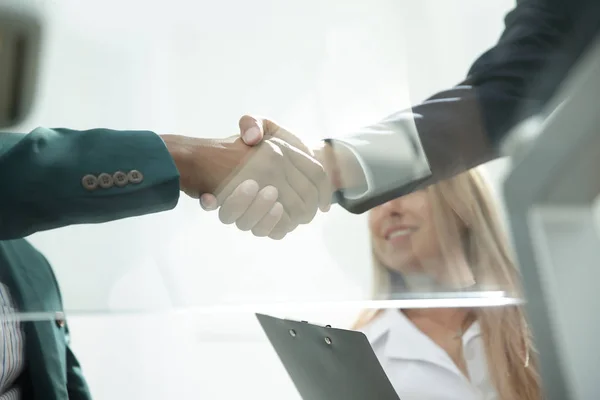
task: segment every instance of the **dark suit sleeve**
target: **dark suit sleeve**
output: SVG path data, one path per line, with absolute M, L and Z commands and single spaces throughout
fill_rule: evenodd
M 0 239 L 20 238 L 41 231 L 74 224 L 99 223 L 172 209 L 176 206 L 179 196 L 179 173 L 162 139 L 151 131 L 118 131 L 103 129 L 80 131 L 75 130 L 38 128 L 28 134 L 0 133 Z M 90 185 L 85 183 L 83 178 L 90 175 L 97 178 L 102 174 L 110 176 L 109 185 Z M 118 172 L 120 177 L 134 172 L 133 179 L 127 179 L 118 186 L 112 179 Z
M 463 85 L 470 85 L 472 93 L 465 94 L 466 101 L 472 95 L 482 119 L 483 133 L 493 145 L 498 145 L 509 129 L 525 118 L 539 112 L 555 92 L 581 54 L 583 48 L 574 41 L 573 18 L 586 0 L 575 0 L 571 8 L 565 0 L 519 0 L 517 6 L 505 18 L 505 29 L 496 45 L 485 53 L 474 62 Z
M 391 116 L 381 122 L 356 133 L 349 138 L 332 140 L 332 145 L 341 144 L 351 147 L 366 168 L 366 175 L 377 178 L 366 194 L 358 200 L 346 201 L 342 192 L 340 202 L 360 213 L 389 200 L 449 177 L 498 157 L 498 145 L 510 128 L 527 117 L 541 110 L 598 32 L 598 18 L 584 20 L 586 0 L 575 0 L 571 3 L 558 0 L 522 0 L 505 18 L 505 29 L 498 43 L 474 62 L 465 81 L 453 88 L 438 93 L 420 104 Z M 407 175 L 405 165 L 426 163 L 429 168 L 419 168 Z M 405 148 L 408 141 L 414 150 L 408 154 Z M 381 132 L 377 139 L 369 136 L 373 131 Z M 582 22 L 578 29 L 573 28 L 575 19 Z M 599 2 L 588 2 L 597 11 Z

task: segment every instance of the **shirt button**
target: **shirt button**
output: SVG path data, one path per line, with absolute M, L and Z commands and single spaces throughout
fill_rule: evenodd
M 106 173 L 103 173 L 98 176 L 98 182 L 99 186 L 105 189 L 111 188 L 114 184 L 113 179 L 111 175 Z
M 91 175 L 85 175 L 82 179 L 82 184 L 85 189 L 91 191 L 95 190 L 98 186 L 98 180 L 96 176 L 89 174 Z
M 117 171 L 113 176 L 113 180 L 115 185 L 119 187 L 123 187 L 127 185 L 128 183 L 128 175 L 121 171 Z
M 128 181 L 134 184 L 138 184 L 143 181 L 143 175 L 140 171 L 136 170 L 133 170 L 128 173 Z

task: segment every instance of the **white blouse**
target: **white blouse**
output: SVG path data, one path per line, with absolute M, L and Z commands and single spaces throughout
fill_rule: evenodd
M 465 359 L 470 377 L 470 381 L 458 368 L 446 352 L 413 324 L 403 313 L 395 309 L 384 310 L 376 319 L 361 329 L 367 337 L 383 368 L 401 400 L 497 400 L 498 396 L 491 382 L 487 369 L 482 337 L 479 324 L 475 321 L 462 337 Z

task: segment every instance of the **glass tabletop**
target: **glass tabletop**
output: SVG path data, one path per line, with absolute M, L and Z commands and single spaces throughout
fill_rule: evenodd
M 341 1 L 281 4 L 265 0 L 246 5 L 233 1 L 211 4 L 210 12 L 181 1 L 168 5 L 152 3 L 143 21 L 131 22 L 140 9 L 135 2 L 123 3 L 117 17 L 108 1 L 94 1 L 79 5 L 69 1 L 38 2 L 44 16 L 46 36 L 38 99 L 31 117 L 15 130 L 26 132 L 40 125 L 86 129 L 92 126 L 126 129 L 149 128 L 157 132 L 176 132 L 198 137 L 224 137 L 237 134 L 236 120 L 249 110 L 269 116 L 294 130 L 306 142 L 319 141 L 324 135 L 341 136 L 417 101 L 446 84 L 463 74 L 471 58 L 464 55 L 447 69 L 439 69 L 434 56 L 418 52 L 423 45 L 441 49 L 465 36 L 472 42 L 463 49 L 474 56 L 492 41 L 502 22 L 477 39 L 455 28 L 452 38 L 437 34 L 426 36 L 417 44 L 410 39 L 425 27 L 408 15 L 432 15 L 426 26 L 445 26 L 432 12 L 433 2 L 380 2 L 351 5 Z M 11 291 L 3 318 L 44 319 L 63 315 L 96 315 L 187 311 L 204 314 L 291 308 L 356 307 L 362 308 L 495 306 L 519 303 L 518 273 L 509 253 L 497 188 L 505 166 L 500 162 L 457 180 L 454 184 L 417 193 L 406 201 L 393 201 L 368 214 L 352 215 L 337 206 L 279 241 L 259 238 L 220 223 L 217 213 L 204 212 L 196 201 L 182 195 L 174 211 L 94 225 L 72 226 L 35 234 L 27 239 L 49 261 L 50 267 L 24 243 L 3 243 L 5 256 L 14 263 L 1 280 L 6 285 L 16 279 L 20 289 Z M 245 21 L 242 14 L 270 16 L 248 32 L 234 29 Z M 461 217 L 495 234 L 484 243 L 471 234 Z M 489 207 L 493 223 L 485 222 L 473 211 Z M 269 48 L 269 63 L 257 63 L 251 57 Z M 498 16 L 511 5 L 510 0 L 493 5 Z M 475 191 L 461 193 L 460 185 L 474 185 Z M 485 252 L 507 256 L 501 263 Z M 430 80 L 415 83 L 424 72 Z M 56 295 L 55 277 L 63 299 Z M 479 190 L 488 200 L 478 202 Z

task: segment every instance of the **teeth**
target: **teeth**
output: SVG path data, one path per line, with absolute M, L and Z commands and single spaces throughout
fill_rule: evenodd
M 391 233 L 388 237 L 390 239 L 397 237 L 404 236 L 409 234 L 413 231 L 410 229 L 405 229 L 401 230 L 398 230 Z

